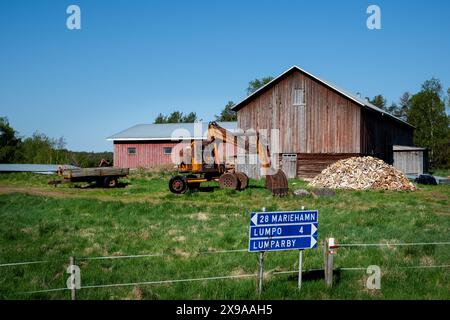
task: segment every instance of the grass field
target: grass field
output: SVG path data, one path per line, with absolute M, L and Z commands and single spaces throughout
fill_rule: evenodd
M 332 235 L 340 243 L 370 243 L 437 242 L 450 240 L 450 186 L 420 186 L 416 192 L 338 191 L 335 197 L 322 198 L 289 196 L 284 198 L 273 198 L 261 181 L 251 181 L 251 187 L 243 192 L 215 189 L 210 192 L 190 192 L 184 195 L 172 195 L 167 188 L 168 175 L 139 173 L 123 181 L 130 184 L 123 188 L 111 189 L 79 188 L 63 184 L 55 188 L 46 184 L 53 177 L 28 174 L 0 174 L 0 264 L 25 261 L 49 260 L 42 264 L 0 267 L 0 299 L 70 299 L 70 291 L 24 294 L 20 292 L 66 287 L 68 257 L 74 255 L 81 270 L 81 286 L 235 275 L 256 274 L 258 269 L 257 254 L 245 252 L 221 253 L 205 253 L 220 250 L 246 249 L 248 242 L 249 213 L 253 210 L 294 210 L 302 207 L 319 210 L 319 242 Z M 380 266 L 382 271 L 381 290 L 372 291 L 365 288 L 366 270 L 342 270 L 331 289 L 326 288 L 323 280 L 305 275 L 302 291 L 296 290 L 297 279 L 295 274 L 275 275 L 274 272 L 296 270 L 298 266 L 298 252 L 291 251 L 268 253 L 265 260 L 265 279 L 262 299 L 450 299 L 450 268 L 431 268 L 438 265 L 450 265 L 450 245 L 421 245 L 416 246 L 364 247 L 339 248 L 334 260 L 336 268 Z M 78 292 L 78 299 L 257 299 L 256 278 L 234 279 L 126 286 L 128 287 L 83 289 Z M 321 248 L 304 251 L 304 270 L 323 268 L 323 253 Z M 142 254 L 157 253 L 161 256 L 134 259 L 88 260 L 84 258 L 100 256 Z M 299 180 L 291 180 L 289 189 L 306 188 L 306 183 Z M 425 267 L 420 269 L 402 268 L 412 266 Z

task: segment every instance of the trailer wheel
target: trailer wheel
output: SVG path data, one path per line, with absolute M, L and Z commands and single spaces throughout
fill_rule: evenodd
M 105 177 L 103 181 L 103 187 L 106 188 L 112 188 L 116 187 L 118 182 L 116 178 L 112 177 Z
M 240 190 L 243 190 L 247 188 L 248 186 L 249 179 L 247 175 L 245 173 L 241 172 L 236 172 L 235 174 L 239 180 L 240 184 Z
M 221 175 L 219 179 L 219 185 L 221 189 L 229 189 L 238 190 L 240 186 L 240 182 L 238 178 L 235 174 L 231 173 L 225 173 Z
M 188 188 L 188 185 L 185 178 L 181 176 L 174 176 L 176 177 L 172 177 L 169 182 L 169 190 L 173 193 L 178 194 L 182 194 L 186 192 Z

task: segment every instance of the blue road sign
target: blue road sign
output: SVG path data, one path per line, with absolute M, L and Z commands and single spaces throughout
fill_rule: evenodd
M 258 225 L 274 225 L 287 224 L 312 223 L 318 223 L 318 213 L 317 209 L 312 211 L 298 211 L 276 212 L 256 212 L 252 213 L 251 218 L 251 225 L 255 226 Z
M 285 225 L 263 226 L 250 226 L 250 238 L 254 239 L 257 238 L 263 238 L 286 237 L 291 236 L 314 235 L 317 231 L 317 223 L 307 223 L 305 224 Z
M 316 239 L 311 236 L 304 236 L 302 237 L 288 237 L 284 238 L 262 239 L 250 239 L 249 247 L 249 251 L 276 251 L 283 250 L 304 249 L 308 249 L 316 247 L 317 243 Z
M 318 214 L 318 210 L 310 210 L 306 211 L 270 212 L 255 212 L 251 214 L 249 234 L 249 252 L 266 251 L 291 250 L 296 249 L 309 249 L 317 246 Z

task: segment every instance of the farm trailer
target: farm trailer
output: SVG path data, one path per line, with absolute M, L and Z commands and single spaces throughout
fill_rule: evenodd
M 94 168 L 88 168 L 70 169 L 60 168 L 57 173 L 64 179 L 64 182 L 86 182 L 90 183 L 95 182 L 97 186 L 107 188 L 117 187 L 119 177 L 120 178 L 125 177 L 129 174 L 129 168 L 102 167 L 96 167 Z

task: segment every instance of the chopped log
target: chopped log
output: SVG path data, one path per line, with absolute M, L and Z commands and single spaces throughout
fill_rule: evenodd
M 320 187 L 336 189 L 348 189 L 361 190 L 372 189 L 395 190 L 408 190 L 412 191 L 416 189 L 415 185 L 408 180 L 404 173 L 390 165 L 379 159 L 370 157 L 354 157 L 338 161 L 325 169 L 308 184 L 314 187 Z

